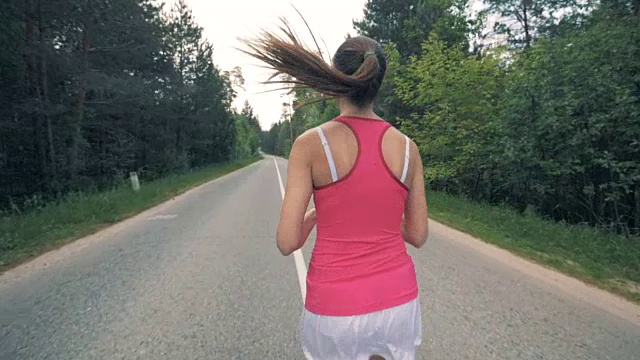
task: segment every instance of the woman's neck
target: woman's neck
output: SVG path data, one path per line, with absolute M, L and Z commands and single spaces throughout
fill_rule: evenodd
M 373 105 L 362 107 L 358 107 L 343 100 L 340 103 L 340 116 L 349 117 L 355 117 L 377 119 L 382 120 L 373 110 Z

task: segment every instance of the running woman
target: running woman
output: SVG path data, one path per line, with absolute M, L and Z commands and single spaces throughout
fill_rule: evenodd
M 307 279 L 307 293 L 300 325 L 303 351 L 307 359 L 320 360 L 338 359 L 361 360 L 379 359 L 394 360 L 413 360 L 422 338 L 422 324 L 415 267 L 404 243 L 421 248 L 428 236 L 428 215 L 423 176 L 423 165 L 416 144 L 375 113 L 372 107 L 386 72 L 386 59 L 380 44 L 368 37 L 360 36 L 347 39 L 337 50 L 330 65 L 318 53 L 304 47 L 289 27 L 280 28 L 286 33 L 283 38 L 267 31 L 254 40 L 245 40 L 246 53 L 262 61 L 277 74 L 288 74 L 293 78 L 289 83 L 307 86 L 338 101 L 340 116 L 299 136 L 293 144 L 289 157 L 286 190 L 277 231 L 277 246 L 283 255 L 289 255 L 303 246 L 313 228 L 317 225 L 317 238 L 310 261 Z M 315 209 L 306 211 L 313 194 Z

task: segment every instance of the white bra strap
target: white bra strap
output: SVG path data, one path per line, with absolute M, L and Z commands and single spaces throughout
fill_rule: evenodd
M 317 131 L 322 143 L 324 150 L 329 166 L 333 182 L 337 182 L 338 178 L 336 167 L 327 139 L 321 127 L 316 127 Z
M 401 182 L 404 183 L 406 179 L 408 172 L 409 163 L 410 157 L 410 142 L 409 138 L 405 135 L 405 143 L 406 141 L 405 148 L 404 165 L 402 174 L 401 178 Z

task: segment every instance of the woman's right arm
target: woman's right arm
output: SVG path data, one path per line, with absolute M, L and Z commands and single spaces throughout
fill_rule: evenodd
M 424 174 L 422 161 L 417 147 L 413 141 L 411 147 L 411 157 L 415 159 L 413 167 L 412 176 L 409 186 L 409 192 L 404 215 L 402 230 L 403 236 L 405 241 L 417 248 L 422 247 L 426 242 L 428 235 L 428 212 L 424 182 Z

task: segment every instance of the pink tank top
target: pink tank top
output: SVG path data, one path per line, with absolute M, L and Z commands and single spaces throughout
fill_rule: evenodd
M 415 299 L 419 295 L 414 264 L 407 252 L 401 232 L 401 222 L 409 189 L 394 176 L 384 160 L 382 149 L 382 138 L 390 124 L 383 121 L 350 117 L 339 117 L 334 119 L 350 127 L 357 139 L 359 151 L 352 170 L 333 183 L 314 189 L 314 198 L 317 214 L 317 240 L 309 263 L 305 308 L 314 314 L 332 316 L 348 316 L 369 313 L 400 305 Z M 330 150 L 326 154 L 331 157 Z

